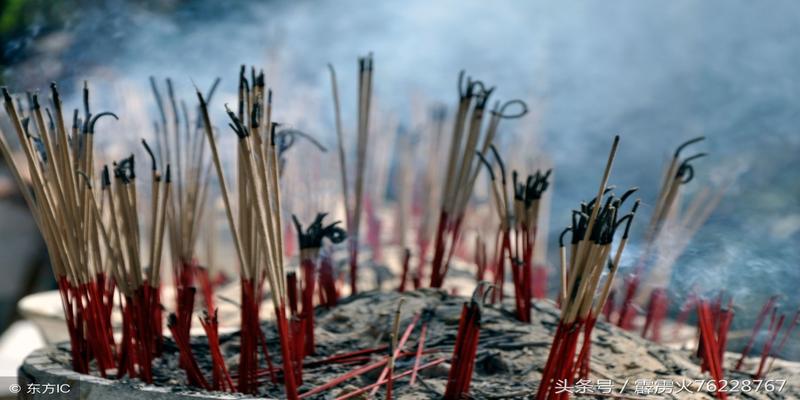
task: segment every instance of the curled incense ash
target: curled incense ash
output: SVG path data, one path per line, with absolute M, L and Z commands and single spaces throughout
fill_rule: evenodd
M 347 234 L 345 230 L 337 226 L 342 221 L 337 221 L 324 227 L 322 222 L 328 213 L 318 213 L 313 222 L 303 231 L 302 225 L 298 220 L 296 216 L 292 215 L 293 222 L 297 230 L 299 239 L 299 245 L 301 249 L 317 249 L 321 248 L 323 239 L 328 238 L 332 243 L 337 244 L 343 241 L 347 238 Z
M 494 286 L 486 282 L 481 282 L 476 288 L 469 302 L 463 304 L 456 340 L 451 361 L 451 365 L 443 398 L 447 400 L 457 400 L 468 396 L 480 334 L 482 303 Z
M 309 134 L 296 129 L 285 128 L 278 131 L 275 136 L 276 145 L 278 148 L 278 154 L 280 158 L 279 166 L 282 174 L 285 163 L 284 154 L 294 146 L 298 138 L 304 139 L 313 145 L 318 150 L 324 153 L 327 152 L 327 148 L 312 136 Z
M 300 317 L 304 333 L 304 355 L 311 355 L 315 353 L 314 329 L 314 307 L 313 303 L 319 258 L 319 251 L 325 238 L 336 244 L 340 243 L 346 239 L 347 235 L 344 229 L 337 226 L 340 220 L 323 227 L 323 223 L 326 213 L 318 213 L 314 220 L 305 231 L 296 216 L 292 215 L 293 222 L 297 231 L 300 250 L 300 260 L 302 275 L 302 312 Z

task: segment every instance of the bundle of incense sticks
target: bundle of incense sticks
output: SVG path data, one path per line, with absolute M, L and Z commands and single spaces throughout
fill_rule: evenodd
M 91 113 L 89 105 L 89 90 L 86 84 L 83 90 L 83 117 L 75 108 L 71 129 L 65 124 L 60 96 L 56 84 L 51 84 L 51 108 L 40 106 L 38 94 L 28 94 L 29 106 L 27 110 L 16 106 L 11 94 L 3 87 L 4 105 L 24 155 L 24 161 L 16 161 L 4 134 L 0 134 L 0 148 L 41 233 L 47 246 L 54 274 L 57 280 L 70 338 L 73 368 L 78 372 L 88 373 L 93 358 L 101 375 L 105 377 L 110 369 L 118 368 L 119 372 L 151 381 L 150 363 L 160 344 L 160 309 L 152 287 L 158 287 L 163 229 L 151 231 L 150 245 L 151 268 L 145 272 L 142 264 L 135 176 L 132 156 L 118 163 L 114 169 L 114 185 L 107 166 L 99 180 L 94 173 L 94 136 L 96 122 L 103 116 L 117 116 L 109 112 Z M 114 294 L 118 287 L 123 299 L 123 341 L 117 350 L 110 320 Z M 161 181 L 160 172 L 154 171 L 152 184 L 162 192 L 154 210 L 156 225 L 163 226 L 165 217 L 164 205 L 169 197 L 169 179 Z
M 610 263 L 608 275 L 601 291 L 597 291 L 601 280 L 601 276 L 611 254 L 616 231 L 622 224 L 627 232 L 634 215 L 636 204 L 629 214 L 619 217 L 619 211 L 626 199 L 632 191 L 626 192 L 628 196 L 617 198 L 611 193 L 604 201 L 604 196 L 608 193 L 607 184 L 619 141 L 618 135 L 614 140 L 601 180 L 597 196 L 587 204 L 582 204 L 580 209 L 573 212 L 573 223 L 566 232 L 571 232 L 573 240 L 570 253 L 569 269 L 567 270 L 566 250 L 562 242 L 561 254 L 562 273 L 561 316 L 536 398 L 541 399 L 559 399 L 568 397 L 568 393 L 556 391 L 556 382 L 566 382 L 568 386 L 573 384 L 579 368 L 588 369 L 589 349 L 591 342 L 591 329 L 606 300 L 623 251 L 627 241 L 626 233 L 617 246 L 615 254 Z M 583 343 L 577 361 L 575 355 L 581 334 L 583 334 Z
M 695 170 L 691 163 L 696 159 L 706 156 L 706 153 L 700 153 L 681 159 L 681 153 L 688 147 L 705 139 L 704 137 L 698 137 L 687 141 L 678 146 L 663 173 L 658 197 L 648 226 L 645 232 L 643 249 L 631 275 L 626 277 L 624 294 L 618 317 L 617 324 L 625 329 L 633 329 L 633 319 L 637 315 L 633 305 L 638 292 L 641 302 L 646 301 L 651 290 L 668 282 L 674 264 L 683 253 L 693 236 L 708 218 L 720 201 L 722 194 L 721 190 L 714 193 L 709 189 L 703 190 L 691 200 L 685 209 L 681 210 L 682 187 L 695 178 Z M 645 285 L 640 285 L 645 269 L 649 264 L 650 274 Z
M 698 323 L 700 330 L 700 343 L 701 347 L 697 350 L 702 353 L 703 369 L 709 371 L 712 377 L 716 382 L 716 388 L 723 388 L 724 372 L 722 363 L 725 347 L 725 340 L 730 321 L 732 317 L 732 313 L 718 313 L 718 319 L 714 317 L 711 304 L 708 301 L 700 300 L 697 305 L 698 319 Z M 722 390 L 715 390 L 716 397 L 720 399 L 727 399 L 727 393 Z M 719 332 L 715 332 L 715 319 L 719 328 Z
M 364 174 L 366 165 L 368 146 L 370 114 L 372 99 L 372 82 L 374 66 L 373 58 L 370 53 L 367 57 L 359 58 L 357 128 L 354 193 L 352 200 L 349 194 L 348 186 L 347 161 L 336 77 L 334 68 L 329 63 L 335 114 L 342 187 L 343 201 L 347 223 L 347 228 L 350 233 L 350 287 L 352 295 L 357 293 L 357 278 L 360 224 L 364 197 Z
M 702 371 L 711 371 L 712 362 L 719 367 L 720 372 L 724 372 L 724 355 L 727 343 L 728 332 L 734 316 L 733 303 L 733 298 L 729 299 L 727 306 L 723 307 L 722 300 L 724 293 L 720 293 L 713 302 L 700 299 L 694 301 L 699 308 L 702 300 L 706 302 L 706 310 L 698 310 L 698 317 L 702 311 L 704 317 L 710 317 L 710 325 L 714 330 L 709 333 L 703 332 L 703 326 L 707 321 L 700 321 L 698 318 L 698 341 L 697 356 L 702 359 L 701 366 Z M 701 337 L 704 334 L 711 334 L 716 335 L 714 339 L 717 347 L 713 349 L 707 354 L 705 348 L 705 339 Z M 710 356 L 716 357 L 716 360 L 709 360 Z M 704 315 L 707 311 L 709 315 Z
M 500 177 L 499 182 L 491 164 L 482 154 L 477 153 L 478 158 L 486 167 L 489 173 L 496 210 L 500 223 L 497 235 L 500 248 L 495 250 L 497 256 L 494 266 L 494 284 L 498 287 L 499 299 L 503 298 L 502 290 L 505 279 L 505 264 L 508 259 L 514 285 L 516 317 L 523 322 L 530 322 L 532 291 L 532 266 L 538 222 L 540 200 L 544 191 L 548 188 L 551 170 L 543 172 L 538 171 L 533 175 L 529 175 L 524 183 L 518 182 L 518 172 L 513 170 L 513 204 L 509 203 L 508 186 L 505 165 L 494 145 L 490 145 L 491 149 L 499 168 Z
M 155 228 L 151 230 L 150 251 L 151 267 L 144 278 L 143 258 L 140 254 L 139 247 L 141 242 L 137 202 L 137 192 L 134 157 L 134 155 L 114 164 L 113 185 L 108 167 L 104 167 L 102 174 L 102 191 L 107 200 L 110 217 L 110 234 L 102 233 L 114 244 L 109 246 L 113 275 L 125 300 L 123 308 L 123 333 L 118 368 L 118 376 L 122 376 L 126 371 L 132 377 L 138 376 L 149 383 L 153 380 L 150 366 L 160 344 L 162 327 L 160 305 L 157 294 L 160 283 L 160 265 L 164 228 L 167 213 L 166 205 L 169 200 L 171 175 L 168 164 L 163 187 L 157 170 L 153 170 L 153 203 L 157 205 L 153 212 L 156 216 Z
M 345 240 L 347 236 L 344 230 L 336 226 L 340 222 L 338 221 L 326 226 L 323 225 L 323 220 L 327 214 L 319 212 L 314 220 L 305 231 L 296 216 L 292 216 L 297 232 L 300 254 L 300 267 L 302 275 L 302 288 L 301 292 L 302 312 L 300 316 L 303 326 L 304 338 L 303 355 L 311 355 L 315 354 L 314 331 L 314 295 L 316 284 L 320 249 L 324 238 L 328 238 L 334 244 L 340 243 Z M 324 289 L 320 284 L 320 295 Z
M 241 281 L 241 344 L 237 390 L 244 393 L 256 393 L 258 384 L 258 363 L 257 342 L 262 335 L 259 320 L 259 306 L 263 291 L 263 281 L 268 282 L 279 335 L 284 375 L 285 396 L 290 399 L 297 399 L 296 373 L 288 320 L 286 312 L 287 298 L 283 253 L 283 231 L 279 177 L 279 155 L 276 146 L 276 125 L 272 120 L 263 73 L 259 73 L 251 85 L 243 76 L 239 100 L 239 116 L 228 108 L 229 125 L 238 137 L 236 182 L 238 210 L 234 207 L 223 169 L 205 98 L 198 90 L 197 94 L 203 119 L 203 127 L 208 141 L 240 267 Z
M 163 96 L 155 78 L 150 76 L 150 84 L 160 117 L 154 125 L 156 136 L 156 155 L 147 149 L 154 161 L 156 157 L 163 163 L 168 163 L 174 166 L 176 188 L 169 204 L 168 234 L 172 258 L 173 283 L 176 291 L 176 311 L 180 326 L 176 328 L 180 330 L 187 336 L 192 317 L 194 300 L 186 298 L 194 293 L 189 289 L 195 286 L 195 279 L 199 277 L 206 309 L 210 312 L 214 309 L 212 283 L 207 270 L 198 265 L 195 249 L 202 225 L 208 191 L 208 183 L 211 165 L 206 154 L 206 140 L 202 130 L 202 121 L 197 112 L 190 112 L 186 102 L 177 98 L 173 82 L 168 77 L 165 81 L 167 97 Z M 217 77 L 205 97 L 210 102 L 220 81 Z
M 463 303 L 455 344 L 451 361 L 451 365 L 443 398 L 449 400 L 461 399 L 468 395 L 479 341 L 481 321 L 481 305 L 494 287 L 485 282 L 480 282 L 476 288 L 469 302 Z
M 492 107 L 488 124 L 483 128 L 486 109 L 494 88 L 488 88 L 480 81 L 474 81 L 469 77 L 465 78 L 463 70 L 458 79 L 459 100 L 453 128 L 443 185 L 443 191 L 431 267 L 430 287 L 438 288 L 442 286 L 448 270 L 451 258 L 460 238 L 463 217 L 479 171 L 481 167 L 479 159 L 475 154 L 485 157 L 497 133 L 500 121 L 504 119 L 520 118 L 528 112 L 525 103 L 519 100 L 513 100 L 502 104 L 498 102 Z M 515 106 L 520 107 L 520 111 L 513 113 L 507 110 Z

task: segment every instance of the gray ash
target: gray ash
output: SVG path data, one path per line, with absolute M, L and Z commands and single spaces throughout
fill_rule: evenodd
M 316 309 L 316 355 L 306 357 L 300 394 L 364 364 L 330 364 L 315 366 L 309 365 L 337 354 L 386 345 L 390 340 L 391 319 L 399 297 L 405 298 L 401 321 L 401 332 L 411 322 L 415 314 L 429 308 L 436 310 L 429 321 L 425 349 L 433 352 L 424 355 L 423 363 L 444 357 L 446 362 L 422 371 L 416 385 L 410 388 L 408 376 L 397 380 L 394 386 L 395 398 L 406 399 L 441 398 L 446 382 L 462 304 L 466 299 L 430 289 L 402 293 L 365 292 L 342 300 L 335 309 Z M 548 301 L 534 302 L 532 324 L 524 324 L 514 319 L 509 303 L 502 307 L 491 305 L 484 306 L 480 340 L 471 387 L 471 396 L 482 399 L 523 398 L 533 394 L 541 377 L 541 370 L 547 358 L 558 318 L 558 310 Z M 625 381 L 630 380 L 624 394 L 636 398 L 634 380 L 641 379 L 674 381 L 709 379 L 700 371 L 692 350 L 677 350 L 646 341 L 637 335 L 599 321 L 593 337 L 591 380 L 608 379 L 613 381 L 618 391 Z M 186 387 L 186 375 L 179 366 L 177 348 L 170 339 L 166 339 L 163 356 L 154 361 L 153 373 L 156 386 L 169 386 L 172 393 L 199 392 L 196 388 Z M 748 397 L 757 399 L 800 398 L 800 366 L 778 360 L 770 375 L 770 379 L 788 379 L 783 393 L 749 393 Z M 332 398 L 376 382 L 381 367 L 371 372 L 350 380 L 313 398 Z M 240 333 L 221 335 L 221 348 L 231 374 L 237 373 Z M 211 361 L 206 338 L 193 336 L 191 343 L 200 368 L 210 377 Z M 264 373 L 258 396 L 283 399 L 283 385 L 269 382 L 265 359 L 260 353 L 259 357 Z M 273 363 L 282 364 L 277 334 L 273 322 L 267 321 L 262 324 Z M 690 393 L 650 395 L 641 398 L 714 398 L 709 395 Z M 404 349 L 415 352 L 421 323 L 417 324 Z M 397 361 L 396 374 L 412 369 L 414 358 L 410 357 Z M 750 379 L 746 375 L 726 370 L 726 379 Z M 63 356 L 57 361 L 69 366 L 69 352 L 62 346 Z M 372 355 L 370 361 L 378 361 L 389 353 L 387 349 Z M 134 380 L 124 380 L 120 383 L 136 387 L 142 383 Z M 726 366 L 732 365 L 736 357 L 732 353 L 726 359 Z M 384 398 L 382 388 L 376 398 Z

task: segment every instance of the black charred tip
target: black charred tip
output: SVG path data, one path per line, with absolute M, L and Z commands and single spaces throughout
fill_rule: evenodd
M 209 100 L 209 102 L 212 98 L 217 89 L 220 82 L 221 82 L 221 77 L 216 77 L 206 96 Z
M 199 103 L 201 108 L 206 108 L 206 102 L 202 94 L 199 89 L 195 85 L 196 94 L 198 98 Z
M 493 154 L 495 159 L 498 163 L 499 168 L 501 173 L 501 179 L 503 184 L 507 183 L 506 182 L 506 171 L 504 162 L 494 144 L 490 144 L 490 148 Z
M 55 131 L 55 129 L 56 129 L 54 120 L 49 108 L 45 108 L 46 115 L 48 119 L 48 125 L 51 131 Z
M 31 138 L 34 136 L 30 134 L 29 127 L 30 121 L 30 117 L 25 117 L 21 119 L 21 124 L 26 137 Z
M 89 123 L 88 124 L 88 133 L 93 134 L 94 132 L 96 122 L 102 117 L 106 116 L 110 116 L 114 118 L 115 120 L 119 120 L 119 118 L 115 113 L 108 111 L 104 112 L 102 112 L 92 117 Z
M 520 118 L 527 114 L 529 110 L 527 105 L 524 101 L 519 99 L 517 99 L 508 101 L 498 108 L 492 113 L 500 118 L 507 119 L 515 119 Z M 520 107 L 519 111 L 513 113 L 506 111 L 507 108 L 515 106 L 516 105 Z
M 84 113 L 87 117 L 87 119 L 90 113 L 89 100 L 89 94 L 88 81 L 84 80 L 83 91 L 83 99 Z
M 264 88 L 265 86 L 265 75 L 263 71 L 263 69 L 257 76 L 255 80 L 257 86 Z
M 700 158 L 705 157 L 709 154 L 708 153 L 702 152 L 697 154 L 696 154 L 685 159 L 682 163 L 682 165 L 688 165 L 690 162 Z
M 5 102 L 13 104 L 13 100 L 6 86 L 2 86 L 0 89 L 2 91 L 3 97 Z
M 92 184 L 90 179 L 87 174 L 82 171 L 79 170 L 75 172 L 78 176 L 82 177 L 88 189 L 92 190 Z
M 705 140 L 705 136 L 701 136 L 688 140 L 677 147 L 674 153 L 674 158 L 678 158 L 683 150 L 690 145 Z
M 152 171 L 156 171 L 157 169 L 157 165 L 155 156 L 145 139 L 141 139 L 141 142 L 146 151 L 151 159 L 151 167 Z
M 573 231 L 573 228 L 571 227 L 566 227 L 559 236 L 559 247 L 565 247 L 564 241 L 565 235 L 569 232 Z
M 631 210 L 631 213 L 636 213 L 640 204 L 641 199 L 637 199 L 634 204 Z
M 468 93 L 469 86 L 469 82 L 468 81 L 466 86 L 464 85 L 464 81 L 466 73 L 463 69 L 459 71 L 459 72 L 457 84 L 458 94 L 459 92 L 459 97 L 463 99 L 463 98 L 467 97 Z
M 277 122 L 272 122 L 272 125 L 270 131 L 270 142 L 271 146 L 275 146 L 276 142 L 277 128 L 281 125 Z
M 632 187 L 625 192 L 624 192 L 620 198 L 620 205 L 624 203 L 628 197 L 629 197 L 638 190 L 638 187 Z
M 55 82 L 51 82 L 50 86 L 53 98 L 53 102 L 57 107 L 60 103 L 60 96 L 57 85 Z
M 518 180 L 519 176 L 518 172 L 516 170 L 512 170 L 512 183 L 516 191 L 516 187 L 519 186 Z
M 475 108 L 481 110 L 485 109 L 491 97 L 491 95 L 495 89 L 495 87 L 490 87 L 490 88 L 482 90 L 478 95 L 476 103 Z M 482 88 L 483 86 L 482 82 L 478 81 L 476 83 L 480 84 Z
M 625 227 L 622 238 L 625 239 L 629 238 L 630 229 L 633 220 L 634 214 L 630 214 L 623 218 L 627 218 L 628 220 L 625 226 Z
M 486 168 L 486 169 L 490 175 L 490 179 L 493 181 L 497 180 L 496 179 L 494 171 L 493 171 L 490 163 L 486 159 L 480 151 L 475 151 L 476 155 L 478 156 L 479 160 Z
M 170 164 L 167 164 L 166 168 L 165 177 L 165 182 L 167 183 L 171 183 L 171 168 Z
M 227 104 L 225 104 L 225 110 L 232 122 L 228 124 L 240 139 L 244 139 L 249 136 L 249 132 L 245 126 L 242 123 L 241 119 L 229 108 Z
M 693 166 L 689 164 L 682 164 L 679 168 L 676 174 L 676 178 L 680 178 L 680 184 L 686 184 L 693 180 L 695 174 Z
M 111 185 L 109 169 L 107 165 L 104 165 L 101 175 L 101 187 L 104 189 L 110 186 Z

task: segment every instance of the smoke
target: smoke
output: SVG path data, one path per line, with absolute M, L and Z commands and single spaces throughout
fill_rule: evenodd
M 275 94 L 275 116 L 316 135 L 326 144 L 335 143 L 326 63 L 337 66 L 345 123 L 352 126 L 355 104 L 355 58 L 372 50 L 376 58 L 375 93 L 384 110 L 391 110 L 401 123 L 410 114 L 412 93 L 454 106 L 457 74 L 460 68 L 496 87 L 502 99 L 525 98 L 537 105 L 537 141 L 507 134 L 513 121 L 499 139 L 505 148 L 534 141 L 549 153 L 558 177 L 554 190 L 551 224 L 555 232 L 569 220 L 569 209 L 593 196 L 613 134 L 623 135 L 611 182 L 619 187 L 640 186 L 643 205 L 635 230 L 640 235 L 656 197 L 663 162 L 679 142 L 701 134 L 709 138 L 702 147 L 711 155 L 696 164 L 697 179 L 686 187 L 690 192 L 710 183 L 728 182 L 728 194 L 678 262 L 673 281 L 683 287 L 717 278 L 742 299 L 753 293 L 763 298 L 775 292 L 792 292 L 797 280 L 798 192 L 800 136 L 796 133 L 800 86 L 794 66 L 800 65 L 800 43 L 797 39 L 800 3 L 780 0 L 758 8 L 745 1 L 672 1 L 657 4 L 634 1 L 600 2 L 580 1 L 559 5 L 543 1 L 502 2 L 420 1 L 365 3 L 349 0 L 333 2 L 196 2 L 176 5 L 168 12 L 120 2 L 85 10 L 62 35 L 66 35 L 58 59 L 47 58 L 60 81 L 75 84 L 87 78 L 102 89 L 97 101 L 112 108 L 133 92 L 147 97 L 147 76 L 173 77 L 188 99 L 192 80 L 203 88 L 219 75 L 224 79 L 217 105 L 233 101 L 234 78 L 240 63 L 263 66 Z M 43 85 L 34 60 L 6 69 L 6 82 L 19 90 Z M 147 126 L 155 113 L 152 102 L 144 101 L 135 115 L 122 116 L 129 124 Z M 625 260 L 635 259 L 636 242 Z

